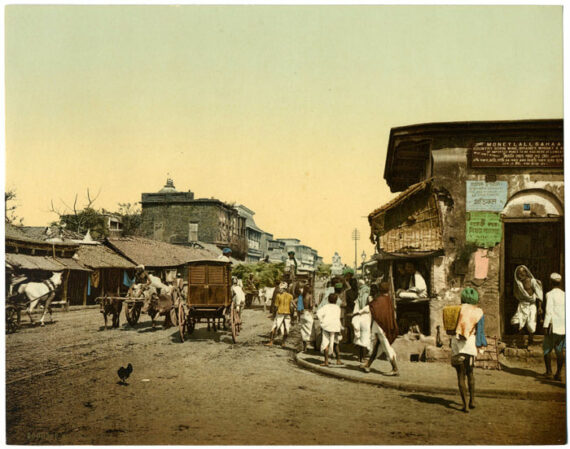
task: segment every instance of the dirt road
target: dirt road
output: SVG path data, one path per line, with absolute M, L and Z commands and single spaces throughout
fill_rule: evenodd
M 480 398 L 477 408 L 467 415 L 459 412 L 459 396 L 404 393 L 327 377 L 300 369 L 293 362 L 292 351 L 298 344 L 298 332 L 293 332 L 286 348 L 263 346 L 272 323 L 261 310 L 245 310 L 244 328 L 237 345 L 232 345 L 228 332 L 208 332 L 200 323 L 190 341 L 180 344 L 176 328 L 152 330 L 145 315 L 135 330 L 126 326 L 113 330 L 101 331 L 103 320 L 97 309 L 54 314 L 57 323 L 41 328 L 27 328 L 6 337 L 6 386 L 7 440 L 9 444 L 380 444 L 561 444 L 566 440 L 566 412 L 564 403 Z M 130 362 L 135 367 L 126 387 L 118 384 L 117 369 Z

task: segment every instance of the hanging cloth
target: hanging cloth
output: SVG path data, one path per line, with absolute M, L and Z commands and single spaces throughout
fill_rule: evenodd
M 135 277 L 132 279 L 129 278 L 127 271 L 124 271 L 123 281 L 123 285 L 124 285 L 127 287 L 131 287 L 133 284 L 135 280 Z
M 88 280 L 87 287 L 87 295 L 91 295 L 91 276 L 87 276 Z
M 94 270 L 91 274 L 91 281 L 94 288 L 98 288 L 100 282 L 101 276 L 101 271 L 99 270 Z

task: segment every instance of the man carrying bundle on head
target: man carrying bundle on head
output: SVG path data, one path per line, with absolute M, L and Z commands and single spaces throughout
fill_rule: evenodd
M 484 317 L 483 310 L 475 305 L 479 303 L 479 294 L 474 288 L 468 287 L 461 292 L 461 306 L 449 306 L 444 308 L 444 325 L 448 328 L 448 323 L 456 320 L 452 316 L 457 315 L 457 319 L 454 332 L 451 338 L 451 364 L 456 368 L 459 389 L 463 405 L 462 411 L 468 412 L 466 400 L 466 393 L 465 378 L 467 377 L 470 398 L 469 403 L 469 408 L 475 408 L 475 394 L 474 361 L 477 354 L 477 349 L 483 346 L 487 346 L 484 330 Z

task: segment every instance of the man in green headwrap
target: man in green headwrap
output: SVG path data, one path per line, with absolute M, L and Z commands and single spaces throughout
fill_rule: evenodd
M 469 408 L 475 408 L 475 396 L 474 361 L 477 354 L 477 348 L 488 345 L 484 333 L 484 317 L 483 310 L 475 305 L 479 303 L 479 294 L 473 287 L 466 287 L 461 294 L 461 307 L 454 336 L 451 337 L 451 364 L 455 367 L 457 374 L 459 390 L 463 404 L 463 411 L 467 413 L 465 378 L 467 377 L 470 399 L 469 404 Z

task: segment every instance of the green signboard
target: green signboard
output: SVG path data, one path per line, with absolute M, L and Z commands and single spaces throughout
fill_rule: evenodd
M 495 212 L 467 212 L 466 231 L 466 242 L 473 243 L 480 247 L 486 248 L 493 247 L 501 241 L 502 237 L 502 227 L 499 213 Z

